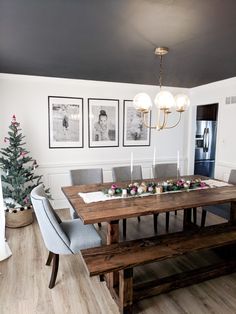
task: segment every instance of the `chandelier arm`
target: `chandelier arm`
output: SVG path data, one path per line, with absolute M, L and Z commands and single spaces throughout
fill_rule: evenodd
M 146 128 L 154 129 L 157 127 L 149 125 L 148 124 L 148 123 L 146 119 L 146 117 L 148 113 L 149 112 L 143 112 L 142 110 L 141 115 L 142 118 L 143 124 Z
M 162 130 L 164 129 L 167 122 L 166 116 L 166 112 L 162 110 L 159 109 L 158 111 L 159 113 L 159 117 L 158 122 L 156 126 L 157 131 L 158 130 Z M 160 123 L 160 117 L 162 111 L 163 114 L 162 123 Z
M 160 130 L 160 116 L 161 114 L 160 109 L 157 109 L 157 122 L 155 128 L 159 130 Z
M 166 128 L 166 126 L 168 122 L 168 112 L 164 111 L 165 117 L 165 122 L 163 128 Z
M 182 112 L 179 112 L 179 118 L 176 124 L 173 125 L 168 127 L 165 127 L 165 129 L 171 129 L 175 127 L 179 124 L 181 120 L 181 116 Z

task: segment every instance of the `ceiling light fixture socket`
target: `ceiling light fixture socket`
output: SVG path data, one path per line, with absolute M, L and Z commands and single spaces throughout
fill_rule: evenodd
M 169 52 L 169 48 L 165 47 L 157 47 L 155 50 L 155 54 L 159 56 L 161 56 L 165 55 Z

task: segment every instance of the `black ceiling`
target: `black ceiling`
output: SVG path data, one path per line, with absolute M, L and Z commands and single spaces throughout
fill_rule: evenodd
M 107 0 L 0 0 L 0 72 L 81 79 L 148 84 L 158 84 L 159 62 L 154 53 L 155 46 L 166 46 L 170 48 L 170 52 L 164 59 L 164 85 L 174 86 L 191 87 L 236 76 L 236 0 Z

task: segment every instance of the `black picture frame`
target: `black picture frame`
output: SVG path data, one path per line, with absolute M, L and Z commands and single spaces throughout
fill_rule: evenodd
M 54 96 L 48 96 L 48 125 L 49 147 L 50 149 L 75 148 L 84 148 L 83 115 L 83 107 L 84 99 L 80 97 Z
M 133 105 L 133 100 L 124 100 L 123 103 L 123 146 L 126 147 L 149 146 L 150 146 L 151 142 L 151 132 L 150 128 L 145 127 L 141 118 L 141 113 L 136 110 Z M 151 112 L 148 113 L 149 116 L 147 120 L 149 121 L 149 124 L 151 124 Z
M 92 98 L 88 98 L 88 138 L 89 148 L 95 148 L 115 147 L 119 147 L 119 99 Z

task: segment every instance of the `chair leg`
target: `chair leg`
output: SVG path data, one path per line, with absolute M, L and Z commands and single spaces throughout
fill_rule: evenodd
M 52 253 L 53 255 L 53 263 L 51 276 L 49 286 L 50 289 L 52 289 L 55 285 L 56 280 L 58 271 L 59 263 L 59 254 L 56 254 Z
M 105 277 L 103 273 L 102 275 L 99 275 L 100 282 L 101 282 L 105 281 Z
M 141 220 L 140 216 L 136 217 L 138 218 L 138 222 L 142 221 Z
M 175 210 L 175 215 L 177 215 L 177 210 Z
M 123 236 L 126 237 L 126 219 L 123 219 Z
M 169 221 L 170 213 L 168 212 L 166 212 L 166 229 L 167 233 L 169 229 Z
M 52 258 L 53 260 L 54 253 L 53 253 L 49 251 L 49 253 L 46 263 L 47 266 L 50 266 L 51 264 Z
M 157 233 L 157 227 L 158 215 L 160 214 L 153 214 L 154 229 L 154 232 Z
M 195 207 L 191 210 L 193 210 L 193 222 L 196 226 L 197 222 L 197 208 Z
M 102 226 L 102 224 L 100 223 L 98 223 L 98 227 L 101 228 Z
M 205 226 L 206 218 L 206 214 L 207 214 L 206 210 L 202 209 L 201 225 L 201 227 L 204 227 Z

